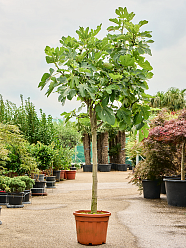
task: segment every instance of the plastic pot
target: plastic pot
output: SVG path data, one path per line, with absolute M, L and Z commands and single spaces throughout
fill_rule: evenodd
M 109 217 L 112 213 L 105 211 L 98 211 L 98 214 L 89 214 L 90 210 L 80 210 L 74 212 L 76 224 L 77 240 L 80 244 L 87 245 L 100 245 L 106 243 L 107 229 L 108 225 Z

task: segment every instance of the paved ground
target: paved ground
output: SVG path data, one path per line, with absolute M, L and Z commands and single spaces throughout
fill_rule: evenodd
M 107 237 L 107 243 L 96 247 L 108 248 L 112 247 L 117 248 L 121 247 L 134 248 L 158 247 L 163 248 L 169 247 L 174 248 L 179 248 L 186 247 L 186 236 L 185 232 L 186 224 L 186 208 L 181 208 L 169 207 L 166 202 L 166 196 L 162 196 L 160 200 L 146 200 L 138 192 L 136 187 L 128 183 L 128 176 L 129 172 L 116 172 L 102 173 L 98 172 L 98 208 L 101 210 L 106 210 L 111 212 L 111 216 L 109 222 Z M 0 227 L 0 247 L 5 248 L 52 248 L 65 247 L 63 248 L 83 247 L 76 240 L 75 220 L 73 214 L 74 210 L 85 209 L 90 209 L 92 173 L 83 173 L 80 169 L 76 176 L 76 180 L 67 180 L 56 184 L 56 189 L 47 190 L 49 196 L 32 197 L 32 204 L 27 204 L 21 209 L 9 209 L 3 205 L 0 219 L 3 223 Z

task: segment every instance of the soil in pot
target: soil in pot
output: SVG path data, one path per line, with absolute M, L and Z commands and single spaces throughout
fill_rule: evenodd
M 80 210 L 74 212 L 76 224 L 77 240 L 80 244 L 89 245 L 100 245 L 106 243 L 107 229 L 108 225 L 109 217 L 112 213 L 105 211 L 98 211 L 98 214 L 89 214 L 90 210 Z
M 143 192 L 144 198 L 151 199 L 156 199 L 160 198 L 161 184 L 162 181 L 160 180 L 151 180 L 145 179 L 147 180 L 142 180 L 143 190 Z

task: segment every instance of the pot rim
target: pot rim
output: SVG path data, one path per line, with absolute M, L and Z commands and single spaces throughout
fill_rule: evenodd
M 73 215 L 81 217 L 101 217 L 99 218 L 109 216 L 112 214 L 110 212 L 101 210 L 97 210 L 98 213 L 96 214 L 91 214 L 87 212 L 91 212 L 91 210 L 78 210 L 74 212 Z
M 179 179 L 163 179 L 163 181 L 168 182 L 175 182 L 186 183 L 186 180 L 181 180 L 181 178 Z

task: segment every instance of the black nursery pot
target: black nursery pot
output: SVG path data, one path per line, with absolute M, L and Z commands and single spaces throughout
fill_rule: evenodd
M 24 204 L 26 204 L 30 203 L 30 190 L 24 190 L 23 201 Z
M 84 166 L 83 164 L 83 172 L 92 172 L 92 164 L 87 165 L 86 163 Z
M 116 167 L 118 171 L 127 171 L 128 165 L 129 164 L 117 164 L 117 167 Z
M 99 164 L 98 166 L 98 170 L 101 172 L 110 172 L 111 170 L 111 164 Z
M 161 180 L 151 180 L 145 179 L 147 180 L 142 180 L 143 190 L 143 192 L 144 198 L 151 199 L 158 199 L 160 198 L 161 184 Z
M 178 179 L 164 179 L 165 183 L 165 184 L 167 199 L 168 204 L 172 206 L 185 207 L 186 207 L 186 180 L 182 180 L 177 178 Z
M 61 170 L 53 170 L 53 176 L 56 176 L 56 182 L 60 182 L 60 176 Z
M 22 192 L 18 193 L 10 192 L 12 193 L 8 193 L 8 202 L 7 207 L 13 206 L 22 207 L 23 207 L 22 200 L 23 202 L 23 197 L 24 193 Z
M 5 192 L 0 192 L 0 205 L 6 205 L 6 204 L 8 200 L 7 198 L 9 197 L 7 195 L 9 194 Z

